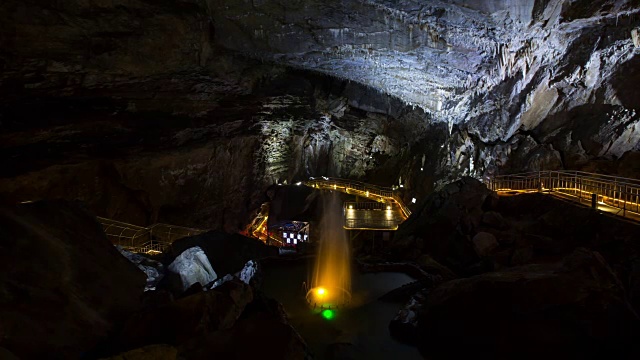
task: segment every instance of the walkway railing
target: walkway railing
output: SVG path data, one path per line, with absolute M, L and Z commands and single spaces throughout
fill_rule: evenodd
M 189 236 L 197 235 L 207 230 L 196 229 L 166 224 L 158 223 L 148 227 L 139 226 L 106 218 L 98 217 L 98 221 L 101 223 L 108 238 L 114 245 L 117 245 L 129 251 L 140 253 L 155 253 L 162 252 L 175 241 L 181 238 Z
M 496 191 L 539 191 L 559 193 L 568 197 L 577 202 L 595 202 L 594 206 L 603 205 L 621 210 L 621 216 L 627 216 L 628 211 L 635 214 L 640 213 L 640 180 L 607 175 L 577 171 L 542 171 L 538 172 L 496 176 L 488 180 L 487 184 L 490 189 Z
M 392 210 L 392 204 L 388 204 L 377 202 L 362 202 L 348 201 L 344 203 L 344 209 L 367 210 Z
M 403 222 L 403 220 L 397 219 L 390 220 L 368 219 L 359 218 L 357 219 L 345 219 L 344 228 L 350 230 L 368 230 L 366 229 L 375 230 L 397 230 L 398 226 Z
M 401 209 L 403 214 L 407 219 L 411 214 L 411 212 L 401 199 L 398 193 L 389 187 L 383 187 L 352 180 L 335 178 L 322 177 L 318 178 L 312 178 L 308 181 L 304 181 L 303 184 L 310 187 L 321 189 L 327 189 L 341 191 L 347 193 L 361 196 L 383 203 L 396 203 Z

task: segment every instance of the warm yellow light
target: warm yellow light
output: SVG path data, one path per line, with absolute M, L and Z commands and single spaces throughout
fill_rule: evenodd
M 326 292 L 326 290 L 324 288 L 320 287 L 321 288 L 317 288 L 316 293 L 317 291 L 317 294 L 321 296 L 325 294 Z

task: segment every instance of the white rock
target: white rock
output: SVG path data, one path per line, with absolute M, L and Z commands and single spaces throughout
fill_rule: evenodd
M 183 289 L 184 291 L 197 282 L 204 286 L 216 280 L 217 276 L 203 250 L 199 247 L 192 247 L 181 253 L 169 266 L 170 271 L 180 275 L 182 281 Z
M 243 269 L 240 271 L 239 276 L 240 280 L 247 284 L 248 284 L 255 274 L 257 270 L 257 263 L 252 260 L 249 260 L 245 265 Z

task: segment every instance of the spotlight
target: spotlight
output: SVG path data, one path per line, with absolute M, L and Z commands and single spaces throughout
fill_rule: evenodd
M 333 311 L 334 310 L 327 309 L 321 312 L 322 316 L 326 319 L 329 320 L 333 319 L 335 315 Z
M 316 290 L 316 291 L 319 296 L 321 296 L 325 294 L 326 292 L 327 291 L 323 288 L 321 287 Z
M 412 203 L 415 204 L 417 200 L 415 199 L 417 198 L 412 198 Z

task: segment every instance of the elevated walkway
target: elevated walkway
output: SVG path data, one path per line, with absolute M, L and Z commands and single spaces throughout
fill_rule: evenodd
M 399 195 L 391 188 L 378 186 L 357 181 L 335 178 L 322 177 L 313 179 L 300 183 L 316 189 L 333 190 L 356 196 L 365 198 L 373 201 L 367 202 L 346 202 L 344 206 L 344 228 L 348 230 L 362 230 L 393 231 L 397 230 L 398 226 L 411 215 L 411 211 L 403 202 Z
M 100 217 L 96 217 L 102 225 L 108 239 L 115 245 L 120 246 L 126 250 L 137 253 L 144 253 L 149 254 L 160 253 L 170 246 L 173 242 L 181 238 L 201 234 L 207 230 L 197 229 L 159 223 L 146 227 L 139 226 L 115 220 Z
M 568 200 L 635 221 L 640 221 L 640 180 L 579 171 L 542 171 L 536 172 L 495 176 L 484 181 L 490 189 L 501 195 L 511 195 L 526 192 L 540 192 Z

